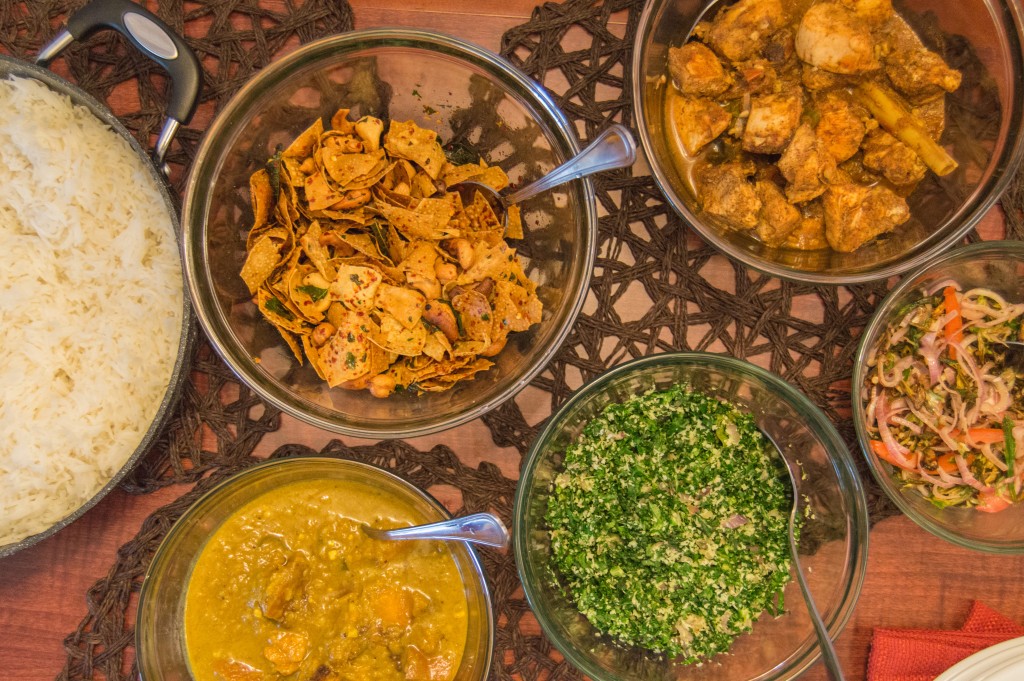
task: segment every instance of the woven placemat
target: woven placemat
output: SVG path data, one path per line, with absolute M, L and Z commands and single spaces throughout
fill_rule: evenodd
M 885 284 L 833 288 L 781 282 L 724 258 L 695 236 L 667 205 L 651 178 L 617 170 L 595 181 L 601 208 L 599 254 L 591 288 L 593 298 L 557 356 L 531 387 L 546 393 L 554 410 L 584 381 L 629 358 L 673 350 L 711 350 L 754 361 L 785 377 L 824 409 L 853 448 L 849 382 L 857 339 L 886 289 Z M 195 371 L 169 428 L 124 485 L 129 492 L 144 493 L 174 483 L 197 483 L 191 491 L 147 519 L 136 537 L 122 547 L 107 576 L 88 590 L 86 615 L 64 644 L 68 658 L 60 679 L 133 679 L 133 596 L 155 549 L 175 519 L 210 486 L 257 461 L 251 454 L 263 435 L 279 427 L 279 414 L 238 383 L 204 342 L 195 357 Z M 644 4 L 639 0 L 572 0 L 537 7 L 530 21 L 505 33 L 500 52 L 547 87 L 565 111 L 590 137 L 612 121 L 631 123 L 630 74 L 631 42 Z M 352 11 L 344 0 L 307 0 L 275 11 L 259 7 L 256 0 L 214 0 L 207 2 L 161 2 L 158 14 L 188 38 L 207 68 L 203 106 L 215 111 L 243 82 L 285 48 L 353 27 Z M 461 490 L 465 512 L 490 509 L 509 521 L 515 483 L 490 464 L 469 468 L 446 446 L 422 452 L 401 441 L 351 448 L 334 441 L 318 454 L 368 461 L 394 471 L 423 488 L 444 484 Z M 119 37 L 106 33 L 70 50 L 56 68 L 103 101 L 130 87 L 139 105 L 118 113 L 139 140 L 149 140 L 160 125 L 164 85 L 160 71 L 127 48 Z M 519 585 L 511 554 L 483 551 L 481 555 L 491 583 L 499 623 L 492 679 L 580 678 L 537 631 Z M 0 2 L 0 47 L 19 57 L 31 56 L 79 2 Z M 482 418 L 497 445 L 525 453 L 536 432 L 514 399 Z M 1011 239 L 1024 235 L 1024 186 L 1018 177 L 1002 202 Z M 178 182 L 192 159 L 202 130 L 187 126 L 170 156 Z M 872 522 L 896 512 L 868 475 L 864 476 Z M 282 446 L 273 457 L 315 453 L 303 446 Z M 217 447 L 204 450 L 199 433 L 212 433 Z M 808 302 L 818 310 L 814 320 L 800 317 Z M 582 30 L 587 47 L 575 51 L 564 46 L 578 43 Z

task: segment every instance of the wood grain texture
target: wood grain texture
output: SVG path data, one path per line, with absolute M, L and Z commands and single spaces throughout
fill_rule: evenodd
M 390 26 L 412 27 L 443 32 L 475 43 L 496 52 L 500 46 L 501 35 L 510 28 L 527 21 L 537 3 L 530 0 L 483 0 L 472 2 L 461 0 L 442 2 L 435 0 L 349 0 L 355 14 L 357 29 Z
M 137 533 L 142 523 L 153 511 L 184 493 L 184 487 L 170 487 L 153 494 L 137 497 L 116 489 L 74 523 L 55 535 L 28 549 L 0 560 L 0 628 L 5 634 L 0 640 L 0 678 L 32 680 L 53 679 L 63 667 L 65 656 L 62 645 L 64 637 L 73 632 L 88 611 L 87 591 L 104 576 L 115 560 L 117 549 Z

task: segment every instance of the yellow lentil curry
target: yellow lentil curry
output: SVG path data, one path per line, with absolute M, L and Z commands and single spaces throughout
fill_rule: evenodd
M 185 609 L 185 638 L 192 675 L 198 681 L 330 681 L 451 680 L 459 667 L 467 635 L 467 600 L 459 571 L 448 548 L 441 542 L 373 540 L 360 531 L 361 523 L 387 528 L 426 522 L 415 510 L 373 488 L 346 481 L 325 479 L 299 482 L 266 493 L 241 508 L 218 529 L 201 552 L 189 581 Z

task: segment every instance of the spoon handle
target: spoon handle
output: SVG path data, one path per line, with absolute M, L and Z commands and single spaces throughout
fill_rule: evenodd
M 788 522 L 788 539 L 793 569 L 814 629 L 828 677 L 832 681 L 844 681 L 844 676 L 830 635 L 822 619 L 805 578 L 800 564 L 795 531 L 796 520 L 800 506 L 800 492 L 797 480 L 801 478 L 801 472 L 794 461 L 787 457 L 776 441 L 766 430 L 759 428 L 761 433 L 781 458 L 791 487 L 792 501 Z
M 598 172 L 632 165 L 636 159 L 636 144 L 629 130 L 620 124 L 614 124 L 605 130 L 586 148 L 574 157 L 537 180 L 505 197 L 506 204 L 514 204 L 528 199 L 538 194 L 575 179 L 585 177 Z
M 830 635 L 816 607 L 799 563 L 795 562 L 794 567 L 798 583 L 807 604 L 813 626 L 815 630 L 821 651 L 822 659 L 830 681 L 844 681 L 844 676 Z M 792 533 L 790 534 L 793 556 L 797 555 Z
M 494 547 L 503 548 L 507 546 L 509 539 L 507 530 L 499 518 L 489 513 L 479 513 L 471 515 L 419 526 L 374 532 L 383 538 L 395 540 L 408 539 L 428 539 L 459 540 Z

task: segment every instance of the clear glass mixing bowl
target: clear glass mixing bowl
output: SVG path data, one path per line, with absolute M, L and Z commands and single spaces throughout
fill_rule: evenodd
M 732 681 L 796 679 L 820 657 L 817 639 L 795 579 L 788 584 L 784 592 L 785 612 L 778 619 L 762 613 L 751 632 L 736 639 L 728 655 L 720 655 L 699 666 L 679 664 L 640 649 L 624 647 L 595 630 L 559 588 L 544 519 L 552 481 L 560 470 L 566 447 L 578 437 L 584 426 L 607 406 L 652 389 L 666 389 L 681 382 L 736 405 L 753 415 L 757 424 L 784 449 L 784 455 L 798 460 L 805 474 L 800 493 L 808 497 L 813 516 L 806 521 L 799 542 L 800 560 L 822 618 L 833 638 L 839 635 L 852 613 L 863 584 L 867 562 L 868 520 L 864 491 L 851 454 L 824 413 L 780 377 L 744 361 L 707 353 L 677 353 L 648 356 L 616 366 L 579 390 L 547 423 L 532 447 L 523 466 L 514 506 L 514 545 L 517 565 L 527 598 L 545 634 L 570 662 L 596 681 L 683 679 Z
M 142 584 L 136 620 L 136 646 L 140 681 L 192 681 L 184 634 L 184 610 L 187 587 L 195 562 L 209 539 L 230 516 L 249 502 L 270 491 L 298 482 L 332 479 L 349 485 L 367 487 L 410 509 L 426 523 L 447 519 L 449 515 L 441 504 L 424 492 L 387 471 L 363 463 L 331 458 L 301 457 L 269 461 L 243 471 L 210 490 L 178 519 L 156 551 Z M 489 592 L 481 564 L 472 549 L 460 542 L 447 542 L 464 584 L 468 607 L 467 637 L 462 659 L 453 681 L 482 681 L 488 677 L 493 650 L 494 622 Z
M 1024 241 L 993 241 L 979 243 L 952 250 L 917 272 L 904 278 L 880 305 L 862 336 L 855 359 L 852 387 L 854 422 L 860 447 L 877 482 L 899 509 L 922 528 L 950 542 L 972 549 L 1005 554 L 1024 554 L 1024 503 L 1018 503 L 998 513 L 987 513 L 961 508 L 938 508 L 915 491 L 901 487 L 893 480 L 891 465 L 883 461 L 872 451 L 866 422 L 868 357 L 889 325 L 895 322 L 900 309 L 912 301 L 918 300 L 944 282 L 955 281 L 965 289 L 983 287 L 993 290 L 1012 302 L 1024 302 Z
M 522 389 L 545 366 L 569 332 L 586 294 L 595 256 L 597 214 L 591 181 L 578 180 L 522 204 L 526 239 L 514 243 L 545 307 L 542 322 L 528 331 L 511 335 L 495 366 L 445 393 L 397 393 L 383 400 L 366 393 L 328 388 L 308 365 L 300 368 L 273 327 L 261 318 L 239 274 L 244 261 L 246 237 L 253 220 L 248 191 L 250 173 L 263 167 L 278 145 L 287 145 L 319 116 L 329 117 L 341 106 L 353 109 L 351 117 L 367 114 L 403 121 L 411 119 L 438 132 L 443 143 L 457 143 L 506 170 L 514 184 L 534 179 L 579 151 L 575 132 L 544 89 L 495 54 L 448 36 L 405 29 L 378 29 L 337 35 L 304 46 L 261 71 L 232 98 L 208 129 L 187 182 L 182 223 L 186 279 L 203 329 L 228 366 L 263 398 L 288 413 L 326 430 L 364 437 L 410 437 L 444 429 L 478 417 Z
M 907 0 L 896 7 L 922 35 L 935 35 L 945 41 L 947 61 L 969 64 L 961 89 L 947 97 L 947 127 L 941 142 L 959 162 L 961 168 L 941 180 L 930 174 L 910 197 L 911 221 L 850 254 L 830 250 L 810 251 L 769 247 L 746 231 L 726 230 L 714 225 L 699 208 L 669 145 L 665 115 L 666 61 L 669 47 L 681 45 L 699 18 L 722 4 L 705 0 L 653 0 L 646 4 L 635 36 L 632 87 L 636 127 L 654 177 L 677 214 L 715 248 L 753 268 L 791 280 L 829 284 L 846 284 L 882 279 L 923 265 L 936 255 L 957 243 L 982 217 L 1005 190 L 1024 152 L 1021 130 L 1024 119 L 1024 103 L 1019 86 L 1024 76 L 1024 56 L 1021 46 L 1024 29 L 1024 10 L 1016 0 Z

